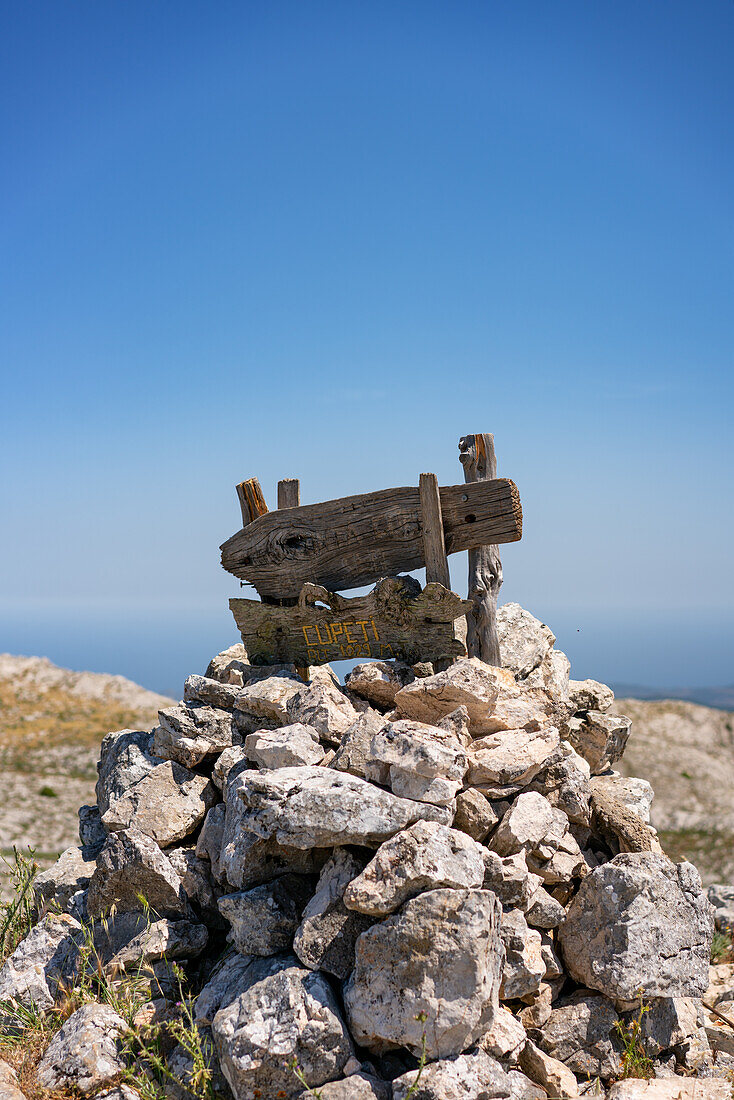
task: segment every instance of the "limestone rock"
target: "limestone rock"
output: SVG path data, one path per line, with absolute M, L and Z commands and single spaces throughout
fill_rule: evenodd
M 614 694 L 610 688 L 603 684 L 591 679 L 581 681 L 569 680 L 569 701 L 573 707 L 574 713 L 593 711 L 604 712 L 610 709 L 614 701 Z
M 583 881 L 557 934 L 567 969 L 575 981 L 623 1002 L 634 1002 L 643 988 L 646 997 L 702 996 L 708 984 L 708 964 L 713 925 L 710 907 L 702 890 L 699 875 L 692 865 L 684 863 L 675 866 L 666 857 L 649 852 L 621 854 L 593 870 Z
M 345 683 L 348 691 L 366 700 L 373 705 L 386 710 L 393 707 L 397 691 L 415 680 L 415 675 L 409 665 L 399 661 L 389 662 L 378 661 L 358 665 L 346 676 Z
M 685 1078 L 673 1075 L 673 1077 L 646 1080 L 630 1079 L 619 1081 L 613 1084 L 607 1093 L 607 1100 L 731 1100 L 731 1081 L 724 1078 L 708 1077 Z
M 381 845 L 371 862 L 346 887 L 344 902 L 347 908 L 375 917 L 385 916 L 395 911 L 408 899 L 428 890 L 444 887 L 459 889 L 476 889 L 483 886 L 485 871 L 482 847 L 465 834 L 437 823 L 421 821 L 398 833 Z
M 226 749 L 218 756 L 212 771 L 212 780 L 215 786 L 222 791 L 226 790 L 227 781 L 240 771 L 251 766 L 249 762 L 243 745 L 236 745 Z
M 46 1010 L 53 1006 L 59 984 L 70 979 L 78 966 L 81 938 L 81 925 L 68 914 L 47 914 L 31 930 L 10 955 L 0 970 L 0 1002 L 14 1000 L 27 1007 L 33 1005 L 40 1010 Z
M 372 764 L 370 773 L 374 781 L 384 786 L 388 785 L 389 768 L 386 764 L 376 771 L 377 766 L 371 759 L 371 745 L 373 736 L 383 728 L 386 720 L 374 710 L 368 709 L 357 718 L 344 734 L 329 767 L 339 771 L 348 772 L 359 777 L 367 778 L 367 764 Z
M 290 950 L 307 894 L 307 884 L 294 875 L 288 875 L 245 891 L 222 896 L 218 903 L 219 910 L 232 927 L 228 938 L 242 955 L 268 956 Z
M 78 810 L 79 826 L 78 834 L 81 845 L 89 854 L 90 858 L 94 858 L 106 841 L 106 831 L 102 825 L 99 807 L 95 805 L 81 805 Z
M 155 755 L 164 759 L 175 761 L 186 768 L 193 769 L 208 757 L 216 755 L 240 741 L 240 735 L 236 728 L 230 711 L 196 702 L 178 704 L 159 711 L 159 726 L 153 731 L 153 751 Z
M 72 847 L 63 852 L 56 863 L 36 877 L 33 884 L 34 897 L 38 908 L 48 907 L 54 902 L 63 912 L 71 912 L 75 917 L 80 915 L 78 894 L 87 888 L 96 866 L 95 858 L 89 858 L 88 850 L 77 847 Z
M 590 819 L 590 769 L 588 763 L 565 741 L 561 741 L 559 747 L 547 760 L 528 787 L 528 790 L 541 792 L 553 806 L 562 810 L 572 823 L 588 826 Z
M 419 819 L 445 821 L 450 812 L 442 808 L 398 797 L 350 774 L 317 767 L 295 767 L 269 771 L 240 773 L 230 786 L 228 796 L 228 816 L 230 802 L 239 800 L 244 808 L 240 821 L 241 827 L 262 838 L 275 840 L 278 844 L 301 849 L 351 844 L 376 845 Z
M 349 910 L 344 903 L 344 892 L 364 868 L 365 860 L 346 848 L 337 848 L 323 867 L 313 898 L 306 905 L 293 944 L 293 950 L 303 964 L 310 969 L 319 969 L 342 979 L 348 977 L 354 966 L 355 946 L 358 936 L 372 924 L 372 918 Z
M 540 665 L 527 676 L 523 682 L 527 688 L 534 687 L 543 688 L 558 707 L 558 713 L 568 716 L 575 710 L 569 699 L 569 687 L 570 661 L 566 654 L 559 650 L 553 649 L 543 660 Z
M 208 937 L 206 926 L 196 921 L 181 920 L 175 921 L 164 918 L 155 919 L 146 913 L 123 912 L 118 913 L 106 920 L 93 922 L 92 931 L 96 953 L 101 963 L 113 973 L 164 959 L 187 959 L 199 957 L 207 945 Z
M 417 1071 L 411 1071 L 393 1080 L 393 1100 L 405 1100 L 409 1095 L 412 1100 L 492 1100 L 496 1098 L 509 1098 L 511 1094 L 510 1081 L 505 1071 L 499 1063 L 482 1049 L 476 1049 L 467 1053 L 427 1064 L 424 1068 L 414 1092 L 409 1092 L 417 1077 Z
M 506 787 L 520 789 L 529 783 L 559 747 L 560 741 L 559 733 L 556 727 L 548 725 L 533 730 L 519 729 L 507 729 L 487 735 L 476 740 L 469 751 L 469 772 L 467 781 L 470 786 L 495 788 Z
M 278 726 L 289 723 L 288 708 L 289 702 L 304 686 L 300 679 L 284 673 L 264 677 L 248 684 L 239 692 L 235 714 L 238 725 L 249 729 L 247 720 L 242 721 L 242 715 L 258 719 L 266 719 Z
M 203 987 L 196 1000 L 194 1008 L 194 1017 L 197 1024 L 202 1029 L 210 1027 L 219 1009 L 231 1005 L 240 994 L 249 988 L 249 975 L 254 958 L 236 953 L 231 948 L 218 961 L 209 979 Z
M 492 890 L 499 898 L 504 907 L 528 908 L 531 898 L 536 896 L 542 881 L 539 876 L 529 872 L 524 851 L 503 857 L 485 848 L 483 855 L 485 866 L 484 888 Z
M 529 905 L 525 914 L 528 924 L 532 927 L 544 929 L 552 929 L 558 926 L 565 918 L 565 907 L 541 886 L 536 893 L 532 895 Z
M 602 772 L 622 756 L 630 733 L 631 720 L 624 716 L 617 716 L 603 713 L 599 711 L 589 711 L 583 720 L 571 719 L 567 724 L 568 729 L 567 738 L 576 751 L 587 761 L 593 775 Z
M 367 778 L 378 781 L 387 766 L 389 786 L 397 796 L 445 806 L 451 805 L 460 788 L 468 766 L 466 750 L 453 734 L 437 727 L 407 720 L 399 720 L 388 723 L 372 737 L 369 762 L 366 767 Z
M 491 803 L 482 793 L 475 789 L 469 788 L 458 795 L 456 801 L 456 811 L 453 823 L 454 828 L 464 832 L 478 842 L 483 842 L 498 822 L 499 818 Z
M 511 602 L 498 608 L 496 620 L 502 666 L 511 670 L 520 678 L 526 678 L 550 653 L 556 640 L 551 630 L 518 604 Z
M 161 761 L 152 754 L 152 735 L 145 731 L 124 730 L 109 733 L 103 738 L 100 748 L 100 757 L 97 765 L 98 779 L 96 786 L 97 803 L 102 817 L 109 810 L 111 803 L 147 776 Z
M 252 960 L 247 969 L 242 990 L 233 1002 L 219 1009 L 212 1022 L 212 1032 L 223 1071 L 236 1097 L 254 1097 L 258 1089 L 266 1096 L 295 1097 L 303 1090 L 287 1064 L 293 1057 L 301 1067 L 308 1087 L 316 1088 L 340 1076 L 352 1053 L 351 1043 L 333 994 L 327 982 L 320 974 L 299 967 L 292 957 Z
M 205 678 L 214 679 L 226 684 L 234 684 L 239 682 L 230 678 L 231 672 L 236 672 L 241 674 L 242 670 L 249 671 L 252 667 L 249 662 L 244 644 L 239 641 L 218 654 L 210 661 L 205 674 Z
M 0 1061 L 0 1100 L 25 1100 L 25 1095 L 21 1090 L 19 1085 L 17 1076 L 13 1068 L 4 1061 Z
M 220 864 L 223 849 L 225 822 L 227 808 L 223 803 L 218 803 L 209 810 L 205 818 L 197 840 L 195 850 L 197 857 L 209 861 L 212 878 L 217 882 L 221 884 L 223 877 L 223 870 Z
M 396 692 L 395 705 L 400 715 L 428 724 L 433 725 L 461 705 L 466 706 L 472 728 L 490 714 L 499 694 L 496 674 L 502 671 L 486 665 L 477 658 L 465 658 L 455 662 L 444 671 L 425 678 L 418 679 Z
M 521 910 L 514 909 L 503 913 L 500 932 L 505 948 L 505 957 L 500 994 L 502 1001 L 523 998 L 537 991 L 545 974 L 545 966 L 541 953 L 541 937 L 539 932 L 529 929 Z
M 238 684 L 223 682 L 218 679 L 196 675 L 190 675 L 186 680 L 184 686 L 184 701 L 204 704 L 210 707 L 231 710 L 236 706 L 240 688 Z
M 97 861 L 97 865 L 88 888 L 87 906 L 90 917 L 98 917 L 109 912 L 113 905 L 117 912 L 139 911 L 143 910 L 142 896 L 153 910 L 162 916 L 176 917 L 189 915 L 189 906 L 183 886 L 170 861 L 153 840 L 135 828 L 111 834 Z
M 345 1003 L 352 1033 L 359 1044 L 378 1051 L 392 1044 L 406 1046 L 415 1053 L 420 1053 L 423 1024 L 416 1017 L 425 1012 L 426 1049 L 429 1059 L 443 1058 L 463 1052 L 490 1026 L 498 1004 L 503 949 L 499 931 L 501 908 L 496 896 L 486 890 L 432 890 L 406 902 L 401 911 L 364 932 L 357 941 L 355 969 L 345 989 Z
M 209 808 L 216 801 L 216 792 L 210 781 L 172 761 L 156 762 L 157 758 L 148 756 L 134 743 L 124 753 L 124 759 L 106 773 L 101 770 L 97 788 L 103 824 L 108 831 L 113 832 L 135 827 L 164 847 L 183 839 L 197 828 Z M 129 768 L 124 762 L 130 757 L 134 759 Z
M 392 1100 L 392 1091 L 390 1085 L 369 1074 L 359 1072 L 336 1081 L 329 1082 L 318 1090 L 320 1100 Z M 305 1092 L 298 1095 L 297 1100 L 310 1100 L 313 1095 Z
M 272 880 L 288 872 L 303 874 L 318 873 L 329 854 L 328 848 L 301 849 L 281 844 L 273 837 L 259 835 L 249 829 L 250 811 L 247 805 L 237 797 L 237 783 L 242 776 L 238 776 L 228 786 L 230 796 L 223 815 L 217 815 L 208 831 L 209 816 L 200 837 L 201 853 L 205 854 L 204 845 L 213 857 L 212 872 L 220 883 L 227 882 L 232 889 L 245 890 Z M 276 772 L 248 773 L 243 774 L 279 776 L 284 772 L 302 769 L 284 769 Z M 325 769 L 312 769 L 322 774 Z M 283 811 L 288 812 L 284 804 Z
M 700 1006 L 697 1001 L 689 998 L 659 998 L 650 1002 L 642 1018 L 641 1033 L 643 1043 L 648 1054 L 656 1058 L 663 1052 L 679 1046 L 697 1034 L 699 1026 L 698 1018 Z
M 546 1091 L 534 1083 L 524 1074 L 518 1070 L 510 1070 L 508 1073 L 508 1078 L 510 1082 L 511 1095 L 511 1100 L 546 1100 L 547 1095 Z
M 202 912 L 205 923 L 217 926 L 221 923 L 218 918 L 217 899 L 221 891 L 213 882 L 209 860 L 197 855 L 194 847 L 168 849 L 166 854 L 174 870 L 180 879 L 187 898 L 196 904 Z
M 537 848 L 556 823 L 557 814 L 546 798 L 538 792 L 528 792 L 519 796 L 505 815 L 492 836 L 490 843 L 491 850 L 503 856 L 510 855 L 520 851 Z
M 533 994 L 527 995 L 523 998 L 525 1006 L 519 1013 L 520 1018 L 525 1028 L 529 1031 L 536 1031 L 544 1026 L 551 1015 L 554 990 L 550 983 L 542 982 Z
M 726 884 L 714 884 L 708 887 L 707 894 L 708 900 L 713 907 L 716 929 L 734 928 L 734 886 Z
M 493 1057 L 509 1064 L 514 1064 L 518 1061 L 520 1053 L 527 1039 L 526 1031 L 521 1021 L 501 1004 L 496 1012 L 491 1025 L 480 1038 L 479 1043 Z
M 109 1005 L 87 1004 L 76 1010 L 66 1021 L 51 1041 L 38 1066 L 37 1075 L 39 1083 L 46 1089 L 74 1088 L 86 1096 L 117 1076 L 126 1066 L 120 1050 L 120 1038 L 128 1025 Z
M 543 1029 L 539 1044 L 546 1053 L 558 1059 L 579 1076 L 597 1076 L 605 1080 L 617 1077 L 621 1071 L 621 1045 L 616 1029 L 619 1018 L 612 1002 L 603 996 L 581 990 L 553 1009 Z
M 524 1073 L 534 1082 L 542 1087 L 549 1096 L 565 1100 L 578 1096 L 578 1085 L 574 1074 L 560 1061 L 548 1055 L 528 1040 L 520 1056 L 520 1066 Z
M 318 739 L 318 732 L 312 727 L 299 723 L 295 723 L 273 731 L 261 730 L 248 735 L 245 740 L 245 751 L 248 759 L 262 768 L 269 769 L 305 765 L 317 765 L 323 761 L 325 752 Z
M 643 821 L 649 824 L 651 808 L 654 794 L 651 784 L 644 779 L 633 777 L 625 777 L 613 772 L 608 774 L 595 775 L 591 781 L 590 787 L 592 791 L 601 789 L 608 792 Z
M 293 694 L 288 705 L 288 717 L 285 721 L 300 722 L 315 728 L 322 739 L 333 745 L 339 745 L 342 737 L 358 717 L 358 711 L 344 692 L 334 684 L 326 681 L 315 681 Z

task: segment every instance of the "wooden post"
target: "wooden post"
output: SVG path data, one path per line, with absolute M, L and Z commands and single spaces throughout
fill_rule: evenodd
M 268 512 L 268 508 L 258 479 L 252 478 L 237 484 L 236 489 L 241 508 L 243 527 L 249 525 L 255 518 Z
M 451 586 L 448 562 L 446 553 L 440 496 L 437 476 L 432 473 L 421 473 L 419 481 L 419 489 L 422 531 L 426 573 L 426 583 L 437 582 L 450 590 Z
M 468 597 L 474 607 L 467 617 L 467 648 L 469 656 L 476 656 L 489 665 L 500 666 L 501 661 L 496 622 L 497 600 L 503 577 L 499 551 L 497 545 L 487 545 L 468 550 L 469 568 Z M 464 468 L 466 483 L 494 479 L 498 475 L 493 434 L 485 433 L 462 437 L 459 442 L 460 460 Z
M 278 481 L 277 502 L 277 509 L 296 507 L 300 506 L 300 486 L 299 479 L 291 478 Z

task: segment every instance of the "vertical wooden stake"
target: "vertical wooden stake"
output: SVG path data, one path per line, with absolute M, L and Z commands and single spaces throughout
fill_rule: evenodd
M 422 531 L 427 583 L 437 582 L 450 590 L 450 577 L 445 545 L 441 506 L 437 476 L 432 473 L 421 473 L 419 481 L 419 491 Z
M 469 567 L 468 599 L 472 601 L 473 609 L 467 616 L 467 648 L 469 656 L 476 656 L 489 665 L 500 666 L 501 661 L 496 619 L 498 596 L 503 577 L 501 561 L 497 545 L 486 545 L 468 551 Z M 463 436 L 459 442 L 460 460 L 464 468 L 465 482 L 471 482 L 494 479 L 497 475 L 497 466 L 492 433 Z
M 278 481 L 277 502 L 278 510 L 286 508 L 297 507 L 300 505 L 300 486 L 299 479 L 290 478 Z
M 243 528 L 252 522 L 255 518 L 268 512 L 268 508 L 263 495 L 261 487 L 257 478 L 251 478 L 240 483 L 235 487 L 241 507 Z

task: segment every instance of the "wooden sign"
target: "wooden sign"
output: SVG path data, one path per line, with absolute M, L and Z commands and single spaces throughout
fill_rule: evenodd
M 238 486 L 245 526 L 221 546 L 223 568 L 253 585 L 263 598 L 285 599 L 298 597 L 304 584 L 312 582 L 333 591 L 371 584 L 382 578 L 426 566 L 428 580 L 449 580 L 444 555 L 485 545 L 518 541 L 522 534 L 522 513 L 518 489 L 510 479 L 495 479 L 439 488 L 434 475 L 423 475 L 420 487 L 401 487 L 309 505 L 262 512 L 266 507 L 255 478 Z
M 256 665 L 293 663 L 299 666 L 317 665 L 342 659 L 381 660 L 400 659 L 407 662 L 448 660 L 466 655 L 466 612 L 472 605 L 436 582 L 430 583 L 424 588 L 412 577 L 389 577 L 380 581 L 368 595 L 347 599 L 319 585 L 308 583 L 303 586 L 296 605 L 283 607 L 252 600 L 233 598 L 229 603 L 251 662 Z

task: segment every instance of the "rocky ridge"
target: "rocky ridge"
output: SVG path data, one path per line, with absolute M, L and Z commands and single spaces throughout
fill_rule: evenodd
M 39 920 L 0 969 L 0 1002 L 50 1009 L 78 968 L 86 927 L 111 975 L 136 966 L 149 983 L 149 1014 L 176 1013 L 175 964 L 184 968 L 197 992 L 195 1023 L 210 1044 L 218 1089 L 240 1100 L 270 1097 L 380 1100 L 527 1100 L 605 1092 L 612 1098 L 728 1097 L 734 1057 L 711 1048 L 701 998 L 708 986 L 713 913 L 693 865 L 669 861 L 650 822 L 651 785 L 615 771 L 629 737 L 630 719 L 614 713 L 611 689 L 594 681 L 575 681 L 550 629 L 513 603 L 499 610 L 502 669 L 464 658 L 442 670 L 379 661 L 356 667 L 342 686 L 328 667 L 313 669 L 307 683 L 288 667 L 254 668 L 240 644 L 216 656 L 203 676 L 189 676 L 181 703 L 162 708 L 155 729 L 112 732 L 102 742 L 95 804 L 80 809 L 79 843 L 35 882 Z M 109 1007 L 85 1005 L 70 1016 L 43 1056 L 38 1080 L 90 1095 L 120 1079 L 122 1022 Z M 624 1073 L 623 1029 L 639 1013 L 640 997 L 645 1005 L 640 1042 L 657 1078 L 650 1083 L 617 1081 Z M 182 1047 L 172 1047 L 168 1064 L 196 1095 L 191 1065 Z

